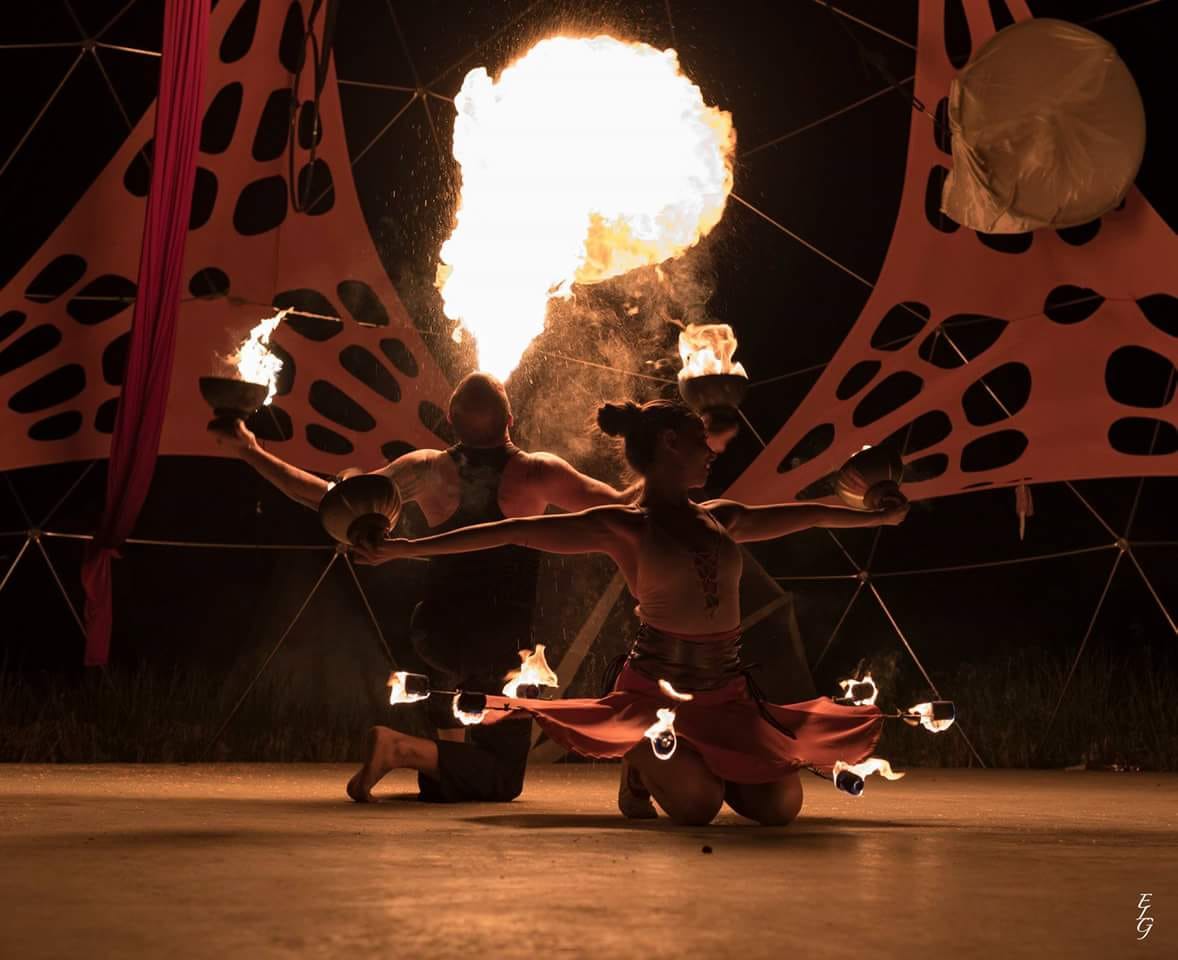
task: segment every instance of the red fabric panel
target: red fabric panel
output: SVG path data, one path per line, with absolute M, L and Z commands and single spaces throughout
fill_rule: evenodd
M 81 578 L 86 592 L 86 666 L 105 665 L 109 656 L 111 625 L 111 560 L 115 551 L 130 534 L 150 485 L 158 452 L 172 370 L 184 255 L 200 132 L 208 6 L 205 0 L 170 0 L 166 6 L 159 104 L 156 115 L 154 160 L 138 274 L 138 296 L 135 304 L 126 372 L 112 441 L 105 507 L 95 539 L 87 547 Z
M 1110 395 L 1105 374 L 1114 355 L 1123 347 L 1144 348 L 1178 365 L 1178 336 L 1164 323 L 1151 322 L 1147 312 L 1156 303 L 1178 304 L 1178 239 L 1135 188 L 1122 209 L 1104 215 L 1090 239 L 1043 229 L 1027 235 L 1023 252 L 997 251 L 969 228 L 937 229 L 938 192 L 929 188 L 937 167 L 949 169 L 951 157 L 937 146 L 934 125 L 925 114 L 912 111 L 905 181 L 895 230 L 880 276 L 859 318 L 809 394 L 761 454 L 728 491 L 729 496 L 751 503 L 787 502 L 831 472 L 865 444 L 878 444 L 922 415 L 940 411 L 952 425 L 947 437 L 905 456 L 906 463 L 942 455 L 948 461 L 940 475 L 904 484 L 912 499 L 939 497 L 979 487 L 1118 476 L 1178 474 L 1178 451 L 1152 455 L 1117 450 L 1109 439 L 1114 426 L 1135 418 L 1178 424 L 1178 398 L 1156 407 L 1135 406 Z M 921 0 L 915 93 L 931 112 L 947 94 L 954 70 L 946 53 L 943 0 Z M 966 315 L 990 316 L 1006 323 L 1000 337 L 965 364 L 948 370 L 920 354 L 927 337 L 948 317 Z M 1026 365 L 1031 388 L 1023 407 L 988 423 L 971 423 L 963 403 L 970 386 L 1009 362 Z M 921 391 L 896 409 L 870 423 L 856 424 L 855 410 L 876 385 L 895 373 L 916 375 L 922 382 Z M 884 317 L 904 303 L 921 304 L 930 314 L 922 329 L 905 345 L 887 350 L 872 342 Z M 984 457 L 962 456 L 969 443 L 1009 429 L 1026 438 L 1026 449 L 1010 463 L 977 470 Z M 1068 287 L 1089 289 L 1103 298 L 1098 309 L 1076 323 L 1055 322 L 1044 306 Z M 975 52 L 995 31 L 988 0 L 962 0 Z M 834 440 L 810 460 L 789 467 L 796 444 L 822 423 L 830 426 Z M 879 371 L 850 395 L 837 389 L 857 364 L 878 361 Z M 1024 3 L 1011 0 L 1009 8 L 1018 20 L 1030 17 Z M 926 209 L 926 194 L 932 192 L 932 219 Z M 1164 395 L 1164 377 L 1156 392 Z
M 288 196 L 290 158 L 286 148 L 266 151 L 254 145 L 276 134 L 267 105 L 291 91 L 293 76 L 280 54 L 284 23 L 306 15 L 309 5 L 277 0 L 255 5 L 246 0 L 220 0 L 209 20 L 203 105 L 205 109 L 240 86 L 240 100 L 227 146 L 203 144 L 197 159 L 197 219 L 188 232 L 174 362 L 159 455 L 224 455 L 205 431 L 210 413 L 197 388 L 200 376 L 224 373 L 216 357 L 228 354 L 259 319 L 272 315 L 271 301 L 286 290 L 316 290 L 342 320 L 326 340 L 309 339 L 288 321 L 272 337 L 293 359 L 289 389 L 273 405 L 289 418 L 291 437 L 264 441 L 280 456 L 309 470 L 333 474 L 346 467 L 377 468 L 388 459 L 384 450 L 445 446 L 421 415 L 444 407 L 450 388 L 387 275 L 371 239 L 352 178 L 333 60 L 320 101 L 320 136 L 315 157 L 330 170 L 334 193 L 330 209 L 296 213 L 285 196 L 282 222 L 255 233 L 241 233 L 234 220 L 259 208 L 249 187 L 267 181 Z M 122 277 L 133 295 L 146 203 L 130 186 L 137 155 L 153 138 L 154 106 L 48 241 L 0 293 L 0 315 L 12 309 L 28 315 L 20 329 L 0 345 L 1 352 L 32 329 L 49 328 L 61 341 L 0 377 L 0 470 L 108 456 L 118 382 L 109 378 L 109 358 L 131 326 L 130 306 L 96 322 L 80 320 L 76 311 L 96 277 Z M 82 392 L 36 411 L 13 410 L 6 401 L 46 375 L 74 363 L 84 368 Z M 347 395 L 373 418 L 371 430 L 337 423 L 311 406 L 312 384 L 324 381 Z M 31 296 L 30 285 L 47 266 L 64 256 L 84 259 L 84 272 L 53 298 Z M 365 288 L 382 307 L 388 322 L 382 326 L 361 326 L 340 292 Z M 340 360 L 346 352 L 398 384 L 398 401 L 360 381 Z M 229 279 L 229 296 L 199 300 L 189 289 L 195 275 L 211 267 Z M 306 40 L 307 60 L 294 96 L 300 111 L 312 96 L 311 39 Z M 330 450 L 309 440 L 308 429 L 327 428 L 342 439 Z M 44 435 L 49 421 L 76 416 L 78 426 L 66 435 Z M 295 140 L 294 179 L 310 161 L 309 151 Z M 234 25 L 251 27 L 246 43 L 224 43 Z M 400 111 L 409 95 L 390 93 L 387 120 Z M 321 48 L 322 15 L 313 28 Z M 423 107 L 414 103 L 400 123 Z

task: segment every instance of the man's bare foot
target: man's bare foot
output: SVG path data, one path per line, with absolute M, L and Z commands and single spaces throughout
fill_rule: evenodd
M 659 816 L 649 793 L 642 783 L 638 773 L 627 760 L 623 759 L 617 801 L 620 812 L 628 819 L 653 819 Z
M 365 747 L 366 759 L 362 767 L 349 781 L 346 788 L 348 796 L 357 803 L 374 802 L 370 791 L 380 779 L 397 765 L 396 754 L 396 733 L 388 727 L 374 726 L 367 733 Z

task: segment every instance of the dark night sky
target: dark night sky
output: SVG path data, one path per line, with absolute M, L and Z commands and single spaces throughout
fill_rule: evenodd
M 600 31 L 675 48 L 707 100 L 733 112 L 741 150 L 748 150 L 880 89 L 885 82 L 862 62 L 847 29 L 898 78 L 912 74 L 914 55 L 905 45 L 834 16 L 811 0 L 726 5 L 702 0 L 671 0 L 674 36 L 664 0 L 559 3 L 494 0 L 394 3 L 404 48 L 384 0 L 343 0 L 334 52 L 340 80 L 413 85 L 415 72 L 437 92 L 450 96 L 473 65 L 496 70 L 553 29 Z M 871 279 L 882 266 L 900 196 L 910 108 L 890 94 L 738 163 L 736 190 L 851 268 Z M 177 658 L 189 650 L 211 662 L 231 662 L 247 644 L 265 644 L 316 576 L 313 555 L 136 548 L 119 567 L 116 659 Z M 828 361 L 866 299 L 867 291 L 734 204 L 707 245 L 716 277 L 710 312 L 734 325 L 758 380 Z M 881 580 L 882 590 L 933 668 L 1026 644 L 1074 651 L 1112 561 L 1109 553 L 976 573 Z M 353 168 L 364 213 L 387 269 L 423 329 L 437 323 L 437 305 L 426 281 L 453 209 L 455 177 L 449 154 L 447 109 L 432 100 L 436 142 L 424 109 L 414 107 Z M 86 58 L 0 180 L 0 209 L 9 228 L 0 258 L 0 283 L 7 281 L 64 217 L 121 143 L 127 128 L 93 65 Z M 1106 543 L 1109 538 L 1065 486 L 1035 487 L 1035 511 L 1024 544 L 1017 539 L 1012 491 L 982 492 L 919 505 L 903 528 L 881 536 L 872 569 L 893 570 L 984 561 Z M 163 461 L 137 534 L 147 537 L 273 543 L 321 542 L 316 518 L 271 492 L 238 463 L 169 457 Z M 1178 223 L 1169 49 L 1160 4 L 1092 25 L 1116 46 L 1138 81 L 1146 106 L 1150 140 L 1137 184 L 1171 226 Z M 4 629 L 1 644 L 13 664 L 63 664 L 79 659 L 80 641 L 36 556 L 30 556 L 0 598 L 0 622 L 10 625 L 37 614 L 38 628 Z M 8 157 L 74 57 L 72 49 L 0 50 L 0 80 L 8 91 L 0 157 Z M 1118 648 L 1165 644 L 1173 637 L 1133 571 L 1126 569 L 1115 580 L 1092 642 Z M 847 573 L 846 563 L 826 536 L 815 531 L 757 550 L 773 574 L 807 576 Z M 403 103 L 404 94 L 344 83 L 341 94 L 350 152 L 355 157 Z M 70 41 L 77 31 L 61 2 L 46 0 L 6 11 L 3 42 Z M 158 61 L 113 51 L 103 61 L 133 124 L 154 98 Z M 798 585 L 802 632 L 819 646 L 841 613 L 853 584 L 809 581 Z M 762 435 L 774 433 L 811 386 L 816 372 L 752 390 L 744 410 Z M 1145 482 L 1135 515 L 1135 539 L 1177 540 L 1171 504 L 1178 481 Z M 15 472 L 6 477 L 34 516 L 49 508 L 78 476 L 79 464 Z M 911 45 L 916 33 L 916 0 L 844 0 L 840 5 Z M 159 49 L 162 2 L 139 0 L 118 24 L 115 43 Z M 1078 487 L 1119 531 L 1138 493 L 1136 480 L 1082 482 Z M 102 465 L 88 473 L 55 522 L 58 529 L 88 531 L 102 499 Z M 877 609 L 861 603 L 845 624 L 846 652 L 894 643 Z M 365 573 L 389 622 L 402 622 L 413 590 L 389 570 Z M 1141 561 L 1172 608 L 1178 608 L 1173 548 L 1142 550 Z M 1081 22 L 1130 2 L 1032 1 L 1034 13 Z M 719 463 L 714 483 L 721 490 L 757 452 L 747 431 Z M 124 0 L 88 0 L 74 4 L 87 29 L 106 21 Z M 76 598 L 77 543 L 48 544 Z M 0 484 L 0 532 L 25 526 L 6 484 Z M 325 625 L 355 605 L 342 586 L 326 600 Z M 846 541 L 859 560 L 868 557 L 873 535 L 855 532 Z M 0 539 L 0 564 L 6 567 L 21 540 Z M 950 36 L 950 47 L 968 45 L 967 36 Z M 453 372 L 455 357 L 438 357 Z

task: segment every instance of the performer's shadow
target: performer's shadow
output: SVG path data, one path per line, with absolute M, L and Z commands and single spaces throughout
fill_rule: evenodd
M 707 826 L 678 826 L 665 816 L 647 820 L 631 820 L 615 814 L 541 813 L 506 813 L 464 817 L 464 822 L 488 826 L 516 829 L 542 829 L 640 831 L 663 830 L 686 834 L 760 837 L 786 839 L 803 843 L 815 841 L 834 844 L 842 840 L 856 839 L 862 830 L 916 829 L 923 830 L 936 825 L 932 824 L 865 819 L 849 819 L 829 817 L 802 817 L 792 824 L 781 827 L 763 827 L 750 820 L 722 814 L 719 821 Z

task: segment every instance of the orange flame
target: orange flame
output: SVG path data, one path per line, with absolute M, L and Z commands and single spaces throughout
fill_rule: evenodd
M 877 757 L 873 757 L 854 765 L 841 761 L 836 761 L 833 770 L 833 775 L 836 779 L 838 774 L 845 770 L 864 778 L 874 773 L 878 773 L 885 779 L 894 781 L 904 777 L 906 773 L 894 771 L 887 760 Z
M 282 367 L 282 360 L 270 350 L 270 337 L 289 312 L 289 308 L 280 310 L 272 317 L 264 319 L 254 326 L 235 352 L 225 358 L 225 362 L 235 369 L 236 374 L 242 381 L 267 385 L 268 391 L 264 405 L 270 404 L 277 391 L 277 377 Z
M 480 368 L 507 377 L 532 339 L 543 330 L 548 299 L 570 297 L 573 283 L 592 284 L 676 257 L 696 243 L 719 222 L 732 186 L 735 139 L 730 113 L 705 105 L 700 91 L 680 70 L 676 52 L 601 36 L 593 38 L 554 37 L 542 40 L 493 81 L 483 67 L 468 73 L 457 97 L 453 149 L 462 174 L 462 191 L 453 232 L 442 248 L 437 278 L 446 314 L 477 340 Z
M 740 362 L 733 362 L 732 357 L 738 345 L 737 340 L 730 325 L 726 324 L 688 325 L 679 335 L 679 350 L 683 366 L 678 375 L 680 381 L 705 375 L 726 374 L 747 377 L 747 373 Z
M 507 697 L 517 697 L 519 686 L 526 685 L 533 685 L 547 687 L 559 687 L 559 681 L 556 674 L 547 663 L 544 654 L 545 645 L 537 644 L 534 651 L 520 650 L 521 669 L 508 672 L 502 694 Z
M 870 674 L 866 674 L 861 680 L 849 679 L 840 680 L 838 682 L 843 691 L 844 696 L 848 695 L 851 688 L 860 684 L 870 684 L 871 691 L 870 695 L 864 698 L 851 700 L 854 705 L 874 705 L 878 696 L 879 690 Z
M 948 729 L 954 722 L 955 718 L 941 719 L 933 719 L 933 703 L 926 702 L 910 707 L 907 713 L 920 715 L 920 725 L 931 732 L 938 733 Z
M 389 703 L 393 705 L 414 703 L 427 698 L 428 694 L 417 694 L 408 692 L 406 685 L 407 671 L 396 671 L 391 674 L 387 684 L 390 689 L 390 696 Z

